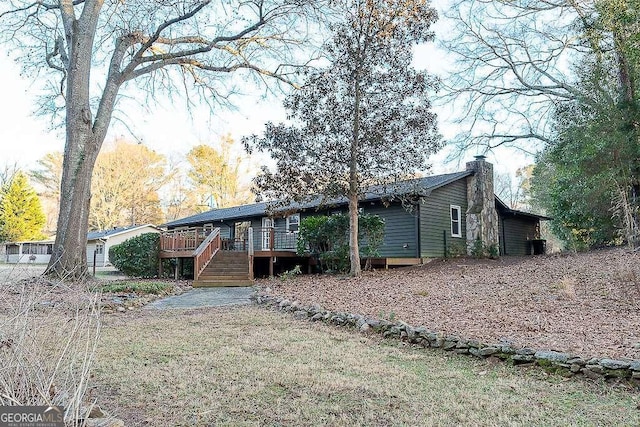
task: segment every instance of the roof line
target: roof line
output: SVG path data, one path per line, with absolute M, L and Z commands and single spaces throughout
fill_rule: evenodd
M 270 203 L 276 203 L 277 201 L 261 202 L 213 210 L 178 219 L 162 224 L 163 227 L 177 227 L 185 225 L 202 224 L 217 221 L 224 221 L 233 219 L 248 218 L 267 214 L 267 210 Z M 415 194 L 423 196 L 428 194 L 431 191 L 440 188 L 453 182 L 467 177 L 473 174 L 473 171 L 460 171 L 446 174 L 443 174 L 411 179 L 397 182 L 396 185 L 416 183 L 416 188 L 404 189 L 404 195 L 415 191 Z M 344 197 L 331 199 L 326 203 L 317 203 L 318 195 L 307 196 L 317 200 L 299 204 L 293 208 L 301 210 L 316 209 L 326 206 L 338 206 L 347 204 L 349 202 Z M 397 194 L 375 194 L 376 186 L 372 186 L 362 196 L 362 201 L 367 201 L 387 198 L 392 199 L 398 196 L 401 192 Z M 430 185 L 424 183 L 424 188 L 420 188 L 420 181 L 431 180 L 436 182 Z M 447 177 L 443 181 L 438 181 L 438 177 Z M 287 209 L 279 209 L 275 212 L 281 212 Z

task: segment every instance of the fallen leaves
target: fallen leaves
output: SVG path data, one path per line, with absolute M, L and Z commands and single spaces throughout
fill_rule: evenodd
M 498 342 L 501 337 L 508 337 L 516 345 L 573 352 L 587 357 L 591 355 L 640 359 L 640 349 L 636 344 L 640 342 L 640 254 L 622 249 L 605 249 L 586 253 L 524 257 L 505 257 L 499 260 L 436 260 L 426 265 L 385 271 L 368 272 L 357 278 L 329 276 L 298 276 L 293 280 L 276 284 L 265 280 L 262 285 L 271 287 L 273 295 L 280 295 L 307 305 L 319 304 L 328 309 L 356 313 L 380 318 L 393 313 L 395 318 L 417 326 L 490 342 Z

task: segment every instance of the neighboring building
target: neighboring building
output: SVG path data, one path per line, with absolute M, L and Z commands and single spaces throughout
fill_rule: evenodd
M 110 230 L 89 232 L 87 236 L 87 263 L 92 267 L 95 253 L 96 265 L 101 267 L 109 265 L 108 253 L 109 248 L 121 243 L 130 238 L 146 233 L 160 233 L 162 230 L 152 225 L 148 224 L 135 226 L 115 228 Z M 10 242 L 4 244 L 5 250 L 4 260 L 8 263 L 29 263 L 48 264 L 53 248 L 54 240 L 41 241 Z
M 478 238 L 486 245 L 493 245 L 498 248 L 501 255 L 532 255 L 536 242 L 540 242 L 540 221 L 548 218 L 511 209 L 496 197 L 493 190 L 493 166 L 484 160 L 484 156 L 477 156 L 476 160 L 468 163 L 465 171 L 405 181 L 391 193 L 385 188 L 375 189 L 364 195 L 359 205 L 362 211 L 369 214 L 377 214 L 385 220 L 385 235 L 383 244 L 379 251 L 385 265 L 404 265 L 419 264 L 426 258 L 443 257 L 448 255 L 469 253 Z M 246 243 L 241 240 L 250 226 L 253 231 L 253 246 L 256 257 L 293 257 L 299 223 L 303 217 L 341 211 L 346 212 L 348 208 L 346 199 L 341 199 L 322 205 L 319 201 L 289 207 L 283 211 L 270 213 L 268 202 L 213 210 L 164 224 L 170 232 L 198 228 L 209 230 L 219 227 L 221 240 L 245 247 Z M 172 257 L 171 251 L 165 251 L 163 257 Z
M 88 265 L 93 266 L 95 255 L 95 262 L 96 266 L 102 267 L 110 265 L 108 254 L 110 248 L 123 242 L 131 238 L 147 233 L 161 233 L 160 229 L 150 224 L 125 227 L 118 227 L 108 230 L 89 232 L 87 236 L 87 261 Z
M 51 255 L 54 242 L 53 240 L 47 240 L 43 241 L 35 241 L 13 242 L 5 243 L 4 246 L 5 250 L 4 259 L 7 263 L 27 263 L 44 264 L 48 263 Z

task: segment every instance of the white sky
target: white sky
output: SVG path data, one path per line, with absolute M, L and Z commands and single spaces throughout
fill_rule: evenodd
M 203 143 L 215 144 L 220 136 L 230 133 L 238 140 L 243 136 L 261 132 L 265 122 L 284 120 L 284 111 L 281 106 L 281 100 L 267 102 L 256 96 L 243 98 L 236 111 L 218 111 L 211 115 L 207 106 L 195 109 L 191 116 L 185 109 L 183 103 L 169 103 L 153 107 L 153 114 L 144 113 L 134 106 L 120 104 L 119 109 L 127 118 L 127 125 L 142 142 L 150 148 L 171 157 L 185 153 L 195 145 Z M 37 159 L 52 151 L 62 151 L 64 146 L 64 135 L 62 129 L 50 129 L 50 118 L 46 116 L 35 116 L 38 86 L 21 77 L 19 67 L 7 55 L 0 57 L 0 92 L 4 99 L 0 112 L 0 166 L 16 163 L 21 167 L 27 169 L 33 168 Z M 417 48 L 415 62 L 416 66 L 438 74 L 453 66 L 447 61 L 446 55 L 433 46 Z M 498 173 L 514 173 L 517 168 L 532 161 L 522 153 L 511 150 L 498 150 L 488 156 Z M 433 158 L 433 173 L 440 173 L 464 169 L 464 162 L 471 160 L 475 152 L 470 152 L 458 161 L 444 164 L 446 153 L 440 153 Z M 446 112 L 437 110 L 440 120 L 439 124 L 440 132 L 447 138 L 453 137 L 459 130 L 446 121 Z M 120 136 L 131 140 L 131 134 L 118 122 L 113 122 L 107 141 Z M 435 27 L 436 35 L 441 31 L 446 31 L 446 21 L 440 20 Z M 447 2 L 442 0 L 435 3 Z

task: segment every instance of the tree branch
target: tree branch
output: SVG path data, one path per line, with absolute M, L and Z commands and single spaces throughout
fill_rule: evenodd
M 205 0 L 194 7 L 190 12 L 164 22 L 156 29 L 155 33 L 146 40 L 141 40 L 142 45 L 134 55 L 130 63 L 122 72 L 125 76 L 132 72 L 139 64 L 139 62 L 148 49 L 154 44 L 164 30 L 172 25 L 189 19 L 194 16 L 210 3 L 210 0 Z

